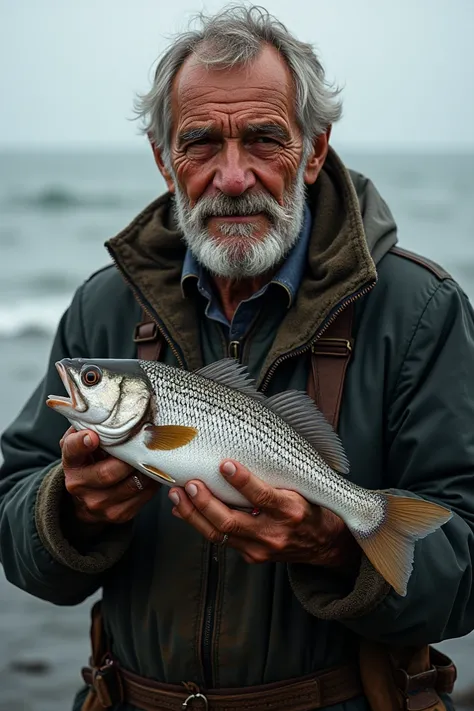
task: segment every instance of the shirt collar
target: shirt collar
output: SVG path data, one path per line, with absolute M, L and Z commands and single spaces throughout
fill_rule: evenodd
M 305 203 L 303 222 L 297 242 L 290 251 L 281 267 L 270 283 L 278 285 L 286 292 L 288 299 L 288 309 L 295 299 L 304 274 L 306 259 L 311 233 L 312 219 L 309 207 Z M 185 281 L 195 279 L 200 287 L 207 291 L 209 290 L 209 279 L 206 271 L 195 258 L 189 247 L 186 251 L 182 269 L 181 284 L 184 295 L 184 287 Z

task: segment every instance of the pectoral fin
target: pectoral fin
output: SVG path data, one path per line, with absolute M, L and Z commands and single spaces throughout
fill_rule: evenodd
M 167 483 L 175 484 L 175 480 L 169 475 L 163 472 L 157 468 L 151 465 L 141 463 L 140 466 L 150 473 L 154 478 L 159 478 L 163 480 Z
M 177 425 L 166 425 L 160 426 L 150 425 L 145 428 L 147 434 L 146 443 L 147 448 L 151 450 L 171 450 L 176 449 L 185 445 L 192 441 L 199 431 L 192 427 Z

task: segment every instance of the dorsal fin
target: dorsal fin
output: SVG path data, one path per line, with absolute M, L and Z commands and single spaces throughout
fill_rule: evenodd
M 349 471 L 349 463 L 342 444 L 339 437 L 309 396 L 302 391 L 290 390 L 275 395 L 265 400 L 265 405 L 270 408 L 310 443 L 331 468 L 346 475 Z
M 234 358 L 224 358 L 194 372 L 208 379 L 209 379 L 241 392 L 255 399 L 264 401 L 264 396 L 256 389 L 254 381 L 248 372 L 246 366 L 239 364 Z

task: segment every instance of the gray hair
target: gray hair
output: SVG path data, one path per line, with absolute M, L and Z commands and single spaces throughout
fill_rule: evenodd
M 315 138 L 323 133 L 342 116 L 342 102 L 337 98 L 341 89 L 331 87 L 326 81 L 324 70 L 312 46 L 294 38 L 283 24 L 261 7 L 253 6 L 233 5 L 210 17 L 200 13 L 195 17 L 201 23 L 201 28 L 179 35 L 157 64 L 152 89 L 144 95 L 138 95 L 135 104 L 135 113 L 143 122 L 143 132 L 147 133 L 160 150 L 165 164 L 170 167 L 170 150 L 172 115 L 171 108 L 171 92 L 173 80 L 186 58 L 192 54 L 207 68 L 226 69 L 251 63 L 259 53 L 263 43 L 273 45 L 285 59 L 292 75 L 296 92 L 296 115 L 304 140 L 304 154 L 308 153 Z

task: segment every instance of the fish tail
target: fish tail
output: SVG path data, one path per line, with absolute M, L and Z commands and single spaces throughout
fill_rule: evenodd
M 374 531 L 365 533 L 352 529 L 351 531 L 367 557 L 378 572 L 395 590 L 400 596 L 406 596 L 407 586 L 413 567 L 415 542 L 433 532 L 449 520 L 452 514 L 449 510 L 437 504 L 416 498 L 403 497 L 382 492 L 378 492 L 383 498 L 385 512 L 383 520 Z

